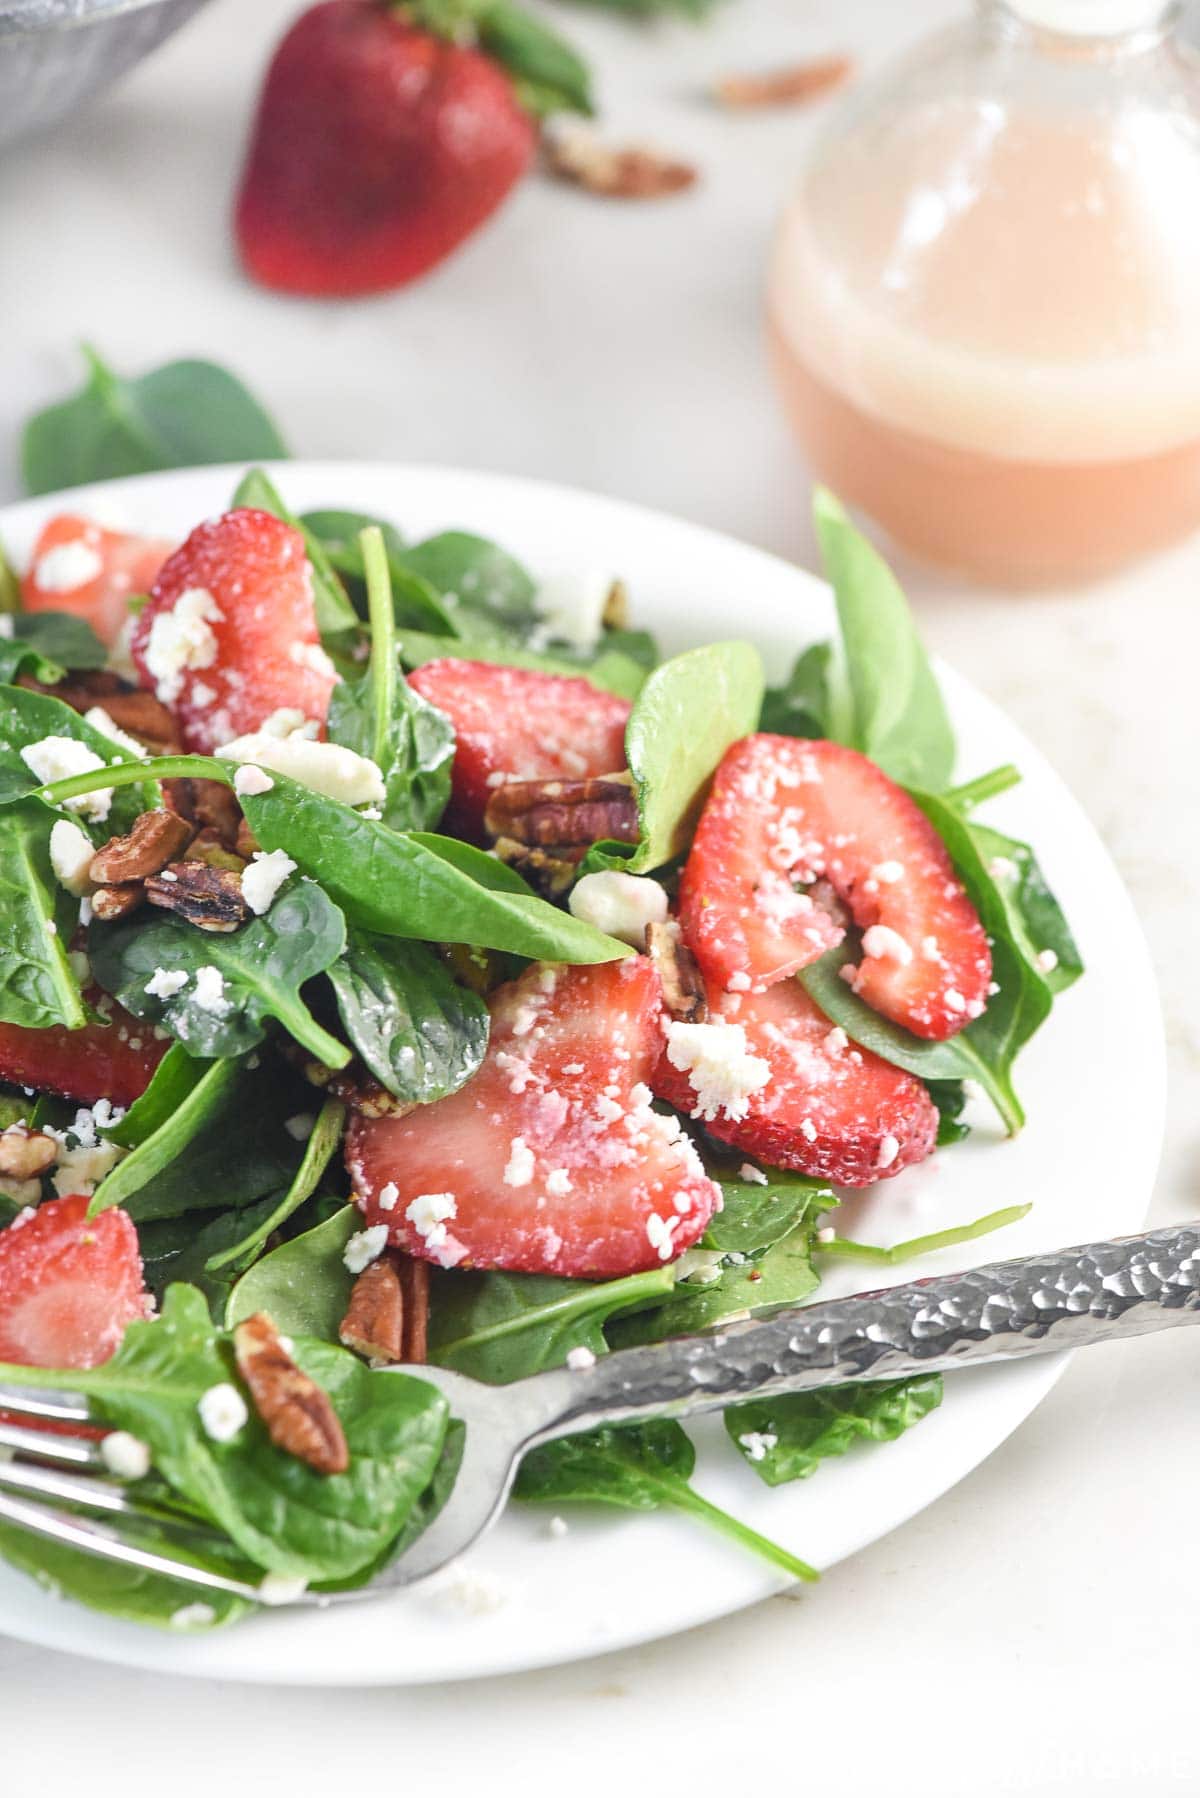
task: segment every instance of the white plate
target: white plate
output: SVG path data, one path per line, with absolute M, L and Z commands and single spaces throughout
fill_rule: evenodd
M 897 1272 L 899 1279 L 1135 1230 L 1144 1216 L 1159 1153 L 1165 1084 L 1161 1024 L 1148 954 L 1131 904 L 1095 831 L 1047 763 L 992 703 L 950 670 L 940 670 L 960 742 L 961 777 L 1013 760 L 1026 776 L 1020 788 L 986 808 L 987 821 L 1031 841 L 1074 926 L 1088 969 L 1022 1059 L 1017 1072 L 1030 1123 L 1017 1141 L 1006 1142 L 983 1106 L 970 1140 L 856 1201 L 845 1228 L 867 1240 L 895 1241 L 1029 1199 L 1033 1213 L 998 1238 L 926 1258 Z M 418 1683 L 484 1675 L 555 1663 L 679 1631 L 743 1607 L 779 1589 L 771 1570 L 693 1524 L 667 1516 L 571 1515 L 568 1535 L 551 1539 L 544 1511 L 516 1508 L 463 1565 L 463 1582 L 331 1612 L 268 1613 L 208 1637 L 171 1638 L 56 1601 L 0 1565 L 0 1630 L 35 1643 L 156 1671 L 292 1684 Z M 288 464 L 276 471 L 282 492 L 295 509 L 339 505 L 391 517 L 411 536 L 457 525 L 497 539 L 538 572 L 598 565 L 630 582 L 635 620 L 657 631 L 667 651 L 740 633 L 756 640 L 778 680 L 800 646 L 831 631 L 830 596 L 814 577 L 726 537 L 610 499 L 524 480 L 426 467 Z M 1058 1356 L 954 1375 L 942 1409 L 894 1445 L 850 1454 L 801 1485 L 768 1491 L 730 1450 L 718 1426 L 701 1431 L 698 1483 L 706 1495 L 825 1569 L 895 1528 L 967 1474 L 1026 1417 L 1063 1369 Z M 151 533 L 179 535 L 227 505 L 239 470 L 213 469 L 129 479 L 21 505 L 0 514 L 0 536 L 22 566 L 42 519 L 66 505 Z M 845 1262 L 827 1271 L 825 1293 L 850 1292 L 865 1282 L 862 1268 Z M 485 1592 L 504 1601 L 489 1611 L 470 1608 Z

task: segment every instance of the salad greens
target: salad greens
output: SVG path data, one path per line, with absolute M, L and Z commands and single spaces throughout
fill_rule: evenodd
M 0 649 L 0 1025 L 104 1029 L 114 1000 L 167 1048 L 142 1094 L 121 1114 L 0 1087 L 0 1129 L 28 1121 L 98 1155 L 89 1216 L 120 1206 L 134 1226 L 158 1317 L 130 1325 L 114 1358 L 90 1370 L 0 1368 L 5 1381 L 85 1391 L 100 1417 L 150 1446 L 147 1494 L 195 1525 L 196 1554 L 253 1585 L 267 1572 L 331 1587 L 365 1580 L 427 1525 L 452 1485 L 463 1437 L 428 1382 L 368 1367 L 340 1344 L 364 1230 L 339 1153 L 352 1110 L 402 1113 L 457 1093 L 482 1065 L 489 1039 L 488 989 L 532 960 L 589 965 L 630 955 L 629 945 L 577 918 L 480 845 L 440 833 L 457 749 L 452 721 L 410 688 L 403 671 L 445 654 L 584 678 L 633 701 L 625 741 L 638 807 L 638 842 L 592 844 L 578 867 L 656 876 L 670 894 L 707 790 L 727 747 L 753 730 L 832 738 L 864 752 L 907 788 L 944 843 L 991 940 L 996 987 L 983 1014 L 948 1042 L 918 1040 L 868 1008 L 839 975 L 860 954 L 857 933 L 798 977 L 833 1026 L 924 1081 L 940 1114 L 939 1145 L 959 1142 L 972 1080 L 1014 1132 L 1024 1117 L 1013 1083 L 1015 1057 L 1083 967 L 1068 925 L 1029 845 L 977 821 L 976 808 L 1020 778 L 1007 766 L 953 786 L 954 739 L 936 681 L 897 583 L 830 494 L 817 495 L 817 528 L 837 602 L 838 640 L 806 647 L 785 682 L 766 691 L 758 652 L 739 640 L 711 644 L 668 659 L 610 603 L 591 649 L 557 637 L 547 589 L 506 549 L 462 529 L 411 542 L 392 524 L 352 510 L 290 511 L 268 474 L 251 467 L 233 501 L 272 512 L 304 533 L 320 633 L 341 674 L 328 712 L 328 739 L 379 766 L 385 797 L 358 809 L 273 771 L 266 791 L 237 794 L 255 845 L 294 864 L 264 910 L 229 932 L 207 931 L 152 905 L 110 923 L 92 919 L 56 879 L 49 843 L 56 822 L 78 824 L 98 846 L 174 795 L 167 782 L 239 783 L 235 765 L 207 755 L 138 756 L 56 697 L 13 684 L 27 676 L 50 688 L 104 666 L 105 648 L 73 615 L 19 613 L 19 584 L 0 581 L 0 608 L 17 613 Z M 824 1223 L 839 1197 L 825 1182 L 749 1161 L 684 1120 L 723 1202 L 696 1246 L 647 1270 L 603 1281 L 439 1266 L 429 1273 L 428 1360 L 493 1384 L 802 1303 L 817 1293 L 823 1256 L 887 1266 L 1015 1223 L 1023 1204 L 885 1248 L 841 1237 Z M 29 426 L 25 466 L 35 487 L 188 457 L 283 454 L 270 423 L 228 376 L 191 362 L 124 384 L 95 360 L 87 391 Z M 516 1495 L 530 1502 L 669 1509 L 706 1521 L 797 1578 L 813 1570 L 711 1505 L 691 1487 L 695 1451 L 679 1423 L 665 1420 L 554 1441 L 526 1457 Z M 931 1377 L 739 1404 L 725 1418 L 733 1446 L 768 1485 L 805 1477 L 858 1441 L 891 1441 L 941 1402 L 941 1380 Z M 214 1441 L 200 1423 L 199 1398 L 239 1379 L 230 1332 L 261 1311 L 294 1341 L 295 1363 L 329 1394 L 352 1450 L 348 1473 L 322 1476 L 272 1445 L 253 1408 L 229 1441 Z M 192 1593 L 169 1578 L 142 1578 L 0 1528 L 0 1556 L 111 1614 L 180 1627 L 217 1625 L 245 1613 L 245 1603 Z M 20 753 L 52 736 L 90 752 L 98 766 L 41 784 Z M 18 1199 L 0 1190 L 0 1230 L 20 1214 Z

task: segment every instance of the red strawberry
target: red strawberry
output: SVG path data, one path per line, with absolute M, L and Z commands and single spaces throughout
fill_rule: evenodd
M 450 37 L 470 29 L 473 7 L 460 3 L 451 22 L 445 7 L 395 6 L 376 0 L 326 0 L 301 15 L 280 44 L 266 78 L 236 208 L 236 234 L 244 266 L 263 285 L 306 295 L 357 295 L 401 286 L 440 262 L 496 210 L 533 161 L 537 128 L 499 57 L 520 74 L 532 33 L 556 54 L 555 85 L 565 76 L 568 91 L 587 82 L 571 53 L 543 28 L 521 18 L 519 32 L 491 29 L 481 7 L 478 32 L 491 54 Z M 586 101 L 566 90 L 553 95 L 554 103 L 586 106 Z M 434 15 L 432 31 L 422 28 L 424 10 Z
M 614 773 L 625 768 L 624 733 L 630 710 L 629 701 L 595 688 L 584 678 L 558 676 L 450 658 L 430 662 L 410 675 L 410 686 L 449 717 L 456 731 L 452 805 L 445 828 L 478 837 L 496 776 L 512 779 L 575 779 Z
M 859 1187 L 896 1174 L 927 1156 L 934 1147 L 939 1119 L 923 1083 L 851 1042 L 818 1010 L 797 980 L 782 980 L 763 992 L 719 995 L 705 1025 L 672 1025 L 654 1080 L 654 1091 L 681 1110 L 704 1118 L 709 1133 L 774 1166 L 788 1168 L 845 1186 Z M 721 1049 L 735 1065 L 732 1087 L 723 1084 L 720 1071 L 728 1065 Z
M 125 1108 L 145 1090 L 168 1045 L 155 1037 L 150 1029 L 96 989 L 87 994 L 89 1004 L 103 1007 L 110 1017 L 109 1024 L 89 1023 L 76 1031 L 60 1026 L 29 1028 L 0 1023 L 0 1079 L 13 1084 L 66 1097 L 90 1105 L 103 1098 Z
M 277 709 L 294 708 L 323 726 L 336 673 L 321 647 L 315 618 L 310 569 L 300 532 L 265 511 L 237 509 L 200 524 L 161 569 L 149 602 L 137 619 L 131 648 L 144 684 L 175 712 L 186 748 L 208 753 L 239 735 L 253 731 Z
M 111 531 L 81 516 L 67 513 L 54 516 L 42 529 L 21 587 L 23 609 L 30 612 L 58 611 L 72 613 L 86 620 L 106 644 L 113 645 L 130 616 L 126 602 L 131 594 L 148 592 L 172 545 L 168 541 Z
M 136 1231 L 126 1212 L 114 1207 L 89 1220 L 87 1196 L 73 1195 L 44 1203 L 31 1215 L 0 1232 L 0 1361 L 40 1367 L 90 1368 L 108 1359 L 116 1350 L 129 1323 L 146 1315 L 147 1303 Z
M 670 1260 L 701 1235 L 719 1198 L 677 1121 L 653 1112 L 647 1083 L 659 1055 L 662 995 L 658 975 L 647 959 L 634 957 L 600 966 L 554 969 L 536 966 L 492 995 L 492 1037 L 483 1067 L 458 1093 L 404 1117 L 354 1118 L 347 1146 L 347 1163 L 367 1225 L 387 1224 L 391 1243 L 437 1263 L 591 1278 L 617 1277 Z
M 872 1007 L 918 1036 L 940 1040 L 953 1035 L 984 1010 L 991 977 L 991 958 L 982 925 L 938 835 L 912 799 L 863 755 L 833 743 L 759 734 L 736 743 L 723 758 L 701 818 L 680 887 L 680 915 L 686 941 L 717 988 L 762 988 L 806 966 L 843 939 L 842 923 L 794 883 L 828 882 L 864 933 L 863 955 L 854 988 Z

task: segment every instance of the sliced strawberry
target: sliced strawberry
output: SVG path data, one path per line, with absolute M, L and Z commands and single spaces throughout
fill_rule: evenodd
M 710 982 L 720 989 L 760 989 L 806 966 L 843 939 L 843 923 L 800 886 L 826 881 L 865 934 L 855 990 L 878 1011 L 920 1037 L 940 1040 L 953 1035 L 984 1010 L 991 976 L 991 958 L 982 925 L 935 830 L 911 798 L 867 758 L 838 744 L 759 734 L 736 743 L 722 760 L 698 827 L 680 887 L 680 915 L 685 937 Z
M 126 1108 L 145 1090 L 169 1043 L 154 1036 L 150 1026 L 138 1020 L 97 989 L 86 994 L 89 1004 L 103 1009 L 110 1019 L 106 1025 L 91 1022 L 76 1031 L 60 1026 L 29 1028 L 0 1023 L 0 1080 L 92 1105 L 103 1098 Z
M 444 1266 L 463 1265 L 590 1278 L 617 1277 L 670 1260 L 701 1235 L 719 1198 L 677 1121 L 653 1112 L 648 1082 L 660 1050 L 661 987 L 657 973 L 645 958 L 635 957 L 605 965 L 557 969 L 535 966 L 493 994 L 491 1039 L 483 1067 L 458 1093 L 401 1118 L 355 1119 L 348 1138 L 347 1163 L 367 1225 L 387 1224 L 391 1243 Z
M 843 1186 L 859 1187 L 894 1175 L 932 1153 L 939 1117 L 922 1082 L 850 1042 L 816 1007 L 797 980 L 780 981 L 765 991 L 719 995 L 705 1025 L 672 1025 L 653 1081 L 655 1093 L 681 1110 L 703 1118 L 708 1132 L 773 1166 L 793 1169 Z M 731 1086 L 713 1073 L 713 1056 L 722 1047 L 742 1078 Z M 702 1034 L 715 1026 L 722 1036 L 708 1039 Z
M 478 837 L 490 792 L 499 779 L 576 779 L 613 773 L 625 768 L 624 733 L 630 710 L 629 701 L 599 690 L 582 678 L 564 677 L 446 657 L 428 663 L 410 676 L 410 685 L 451 719 L 456 732 L 452 803 L 445 827 Z
M 207 753 L 238 736 L 255 730 L 275 711 L 291 707 L 323 726 L 337 674 L 319 643 L 306 545 L 297 530 L 267 512 L 245 507 L 200 524 L 161 569 L 149 603 L 138 617 L 131 648 L 142 679 L 177 716 L 186 748 Z
M 113 531 L 83 517 L 68 513 L 55 516 L 43 527 L 21 587 L 23 609 L 30 612 L 56 611 L 72 613 L 86 620 L 107 645 L 114 645 L 130 616 L 127 603 L 131 594 L 148 593 L 162 564 L 174 546 L 168 541 Z
M 73 1195 L 47 1202 L 0 1233 L 0 1361 L 40 1367 L 88 1368 L 107 1360 L 119 1346 L 127 1324 L 146 1315 L 147 1301 L 135 1227 L 125 1212 L 114 1207 L 89 1220 L 87 1196 Z

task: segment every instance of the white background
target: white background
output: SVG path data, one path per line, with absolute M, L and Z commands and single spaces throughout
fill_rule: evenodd
M 1200 1772 L 1195 1696 L 1200 1559 L 1194 1526 L 1200 1465 L 1200 1361 L 1189 1332 L 1081 1355 L 1048 1401 L 987 1464 L 922 1516 L 809 1591 L 667 1643 L 543 1674 L 433 1690 L 324 1693 L 178 1684 L 0 1642 L 0 1790 L 13 1793 L 252 1790 L 590 1793 L 620 1782 L 700 1795 L 761 1784 L 853 1794 L 1194 1791 Z M 18 497 L 14 434 L 26 414 L 74 382 L 71 344 L 86 335 L 131 371 L 178 353 L 208 353 L 239 368 L 271 406 L 296 454 L 447 461 L 547 476 L 659 505 L 812 564 L 805 471 L 779 423 L 764 364 L 759 317 L 765 248 L 814 114 L 717 115 L 702 98 L 712 74 L 848 48 L 867 64 L 957 10 L 939 0 L 730 0 L 713 26 L 639 31 L 563 9 L 557 15 L 592 54 L 612 128 L 696 157 L 705 181 L 691 196 L 643 208 L 610 205 L 531 179 L 490 229 L 422 286 L 381 300 L 319 307 L 251 289 L 233 265 L 226 222 L 252 91 L 291 0 L 217 0 L 197 22 L 92 115 L 0 163 L 0 500 Z M 903 570 L 930 641 L 1010 710 L 1055 761 L 1106 836 L 1141 909 L 1162 984 L 1173 1073 L 1168 1145 L 1152 1215 L 1161 1222 L 1197 1214 L 1200 1182 L 1200 831 L 1196 674 L 1200 653 L 1200 542 L 1099 589 L 1018 599 Z M 1138 1130 L 1137 1115 L 1118 1115 L 1113 1133 Z

